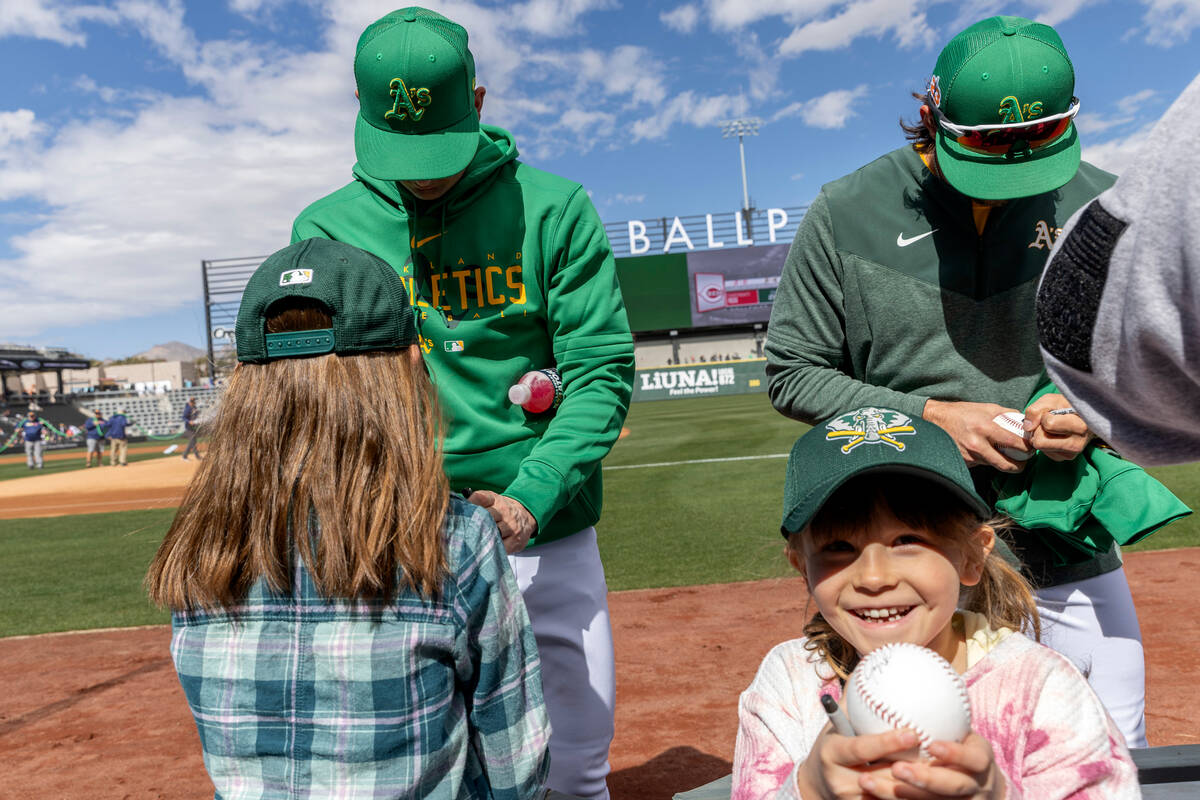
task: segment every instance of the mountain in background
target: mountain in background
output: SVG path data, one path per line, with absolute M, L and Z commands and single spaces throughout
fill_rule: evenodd
M 147 350 L 133 355 L 130 359 L 143 359 L 147 361 L 191 361 L 206 355 L 206 351 L 178 341 L 171 341 L 166 343 L 153 346 Z

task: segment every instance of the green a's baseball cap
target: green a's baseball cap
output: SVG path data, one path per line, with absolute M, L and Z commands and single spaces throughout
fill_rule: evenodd
M 940 53 L 928 88 L 938 122 L 936 149 L 938 164 L 945 179 L 957 190 L 976 199 L 1002 200 L 1041 194 L 1061 187 L 1075 175 L 1080 162 L 1080 145 L 1072 117 L 1079 107 L 1074 97 L 1074 68 L 1059 35 L 1048 25 L 1013 16 L 997 16 L 980 21 L 955 36 Z M 1004 125 L 1004 130 L 988 128 Z
M 479 117 L 474 103 L 475 67 L 465 29 L 440 14 L 415 6 L 394 11 L 368 26 L 357 41 L 354 70 L 360 106 L 355 128 L 355 151 L 360 167 L 370 176 L 385 180 L 428 180 L 449 177 L 467 168 L 479 144 Z
M 803 530 L 837 489 L 852 478 L 869 473 L 904 473 L 929 479 L 951 491 L 982 519 L 989 517 L 992 511 L 975 491 L 968 469 L 952 437 L 937 425 L 888 408 L 864 407 L 842 413 L 806 432 L 794 444 L 787 463 L 781 531 L 784 536 Z
M 235 328 L 238 361 L 256 363 L 277 359 L 330 353 L 347 354 L 403 348 L 419 341 L 407 292 L 400 276 L 382 259 L 348 244 L 312 237 L 281 249 L 264 260 L 249 280 L 242 297 Z M 266 333 L 266 321 L 277 302 L 301 297 L 322 304 L 332 317 L 332 329 L 279 333 Z

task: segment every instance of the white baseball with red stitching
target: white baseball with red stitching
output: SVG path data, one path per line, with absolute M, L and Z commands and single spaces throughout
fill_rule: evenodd
M 928 758 L 928 745 L 933 741 L 961 741 L 971 730 L 971 712 L 964 680 L 946 660 L 932 650 L 911 643 L 892 643 L 874 650 L 861 660 L 847 681 L 845 693 L 845 712 L 856 734 L 879 734 L 893 729 L 910 728 L 916 733 L 920 742 L 917 750 L 896 755 L 896 759 Z
M 1025 418 L 1022 413 L 1013 411 L 1004 413 L 993 418 L 993 422 L 999 426 L 1018 436 L 1026 439 L 1030 439 L 1030 433 L 1024 430 L 1023 424 Z M 1025 461 L 1032 457 L 1033 453 L 1000 446 L 999 450 L 1010 458 L 1017 461 Z

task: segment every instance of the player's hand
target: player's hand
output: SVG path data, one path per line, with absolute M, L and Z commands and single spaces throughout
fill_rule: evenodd
M 991 746 L 983 737 L 973 731 L 960 743 L 942 741 L 931 743 L 929 751 L 934 758 L 933 762 L 899 761 L 890 764 L 890 775 L 869 774 L 861 776 L 860 785 L 864 791 L 881 800 L 941 800 L 945 798 L 969 798 L 973 800 L 1005 800 L 1008 783 L 995 763 Z
M 527 545 L 532 535 L 536 532 L 537 524 L 530 512 L 519 502 L 509 497 L 486 490 L 476 490 L 467 497 L 467 501 L 487 509 L 497 524 L 507 553 L 511 555 L 522 551 Z
M 1051 393 L 1043 396 L 1029 406 L 1025 413 L 1025 427 L 1031 434 L 1030 444 L 1053 460 L 1058 461 L 1072 460 L 1078 456 L 1094 436 L 1083 419 L 1077 414 L 1050 414 L 1050 410 L 1071 408 L 1066 396 Z
M 891 731 L 875 735 L 843 736 L 833 731 L 832 725 L 827 725 L 815 741 L 807 757 L 797 772 L 797 787 L 802 798 L 860 798 L 864 796 L 861 781 L 868 779 L 877 782 L 894 782 L 890 776 L 891 762 L 879 761 L 884 757 L 905 751 L 917 745 L 917 736 L 910 730 Z
M 968 467 L 987 465 L 1003 472 L 1015 473 L 1024 470 L 1025 462 L 1016 461 L 1008 457 L 997 448 L 1003 447 L 1030 453 L 1036 448 L 1021 437 L 1003 428 L 993 421 L 996 416 L 1016 410 L 991 403 L 959 402 L 942 401 L 931 399 L 926 402 L 922 415 L 925 420 L 935 423 L 947 431 L 956 444 Z

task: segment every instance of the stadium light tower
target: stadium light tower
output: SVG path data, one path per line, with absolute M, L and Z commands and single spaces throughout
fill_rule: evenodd
M 750 229 L 750 217 L 752 209 L 750 205 L 745 162 L 744 147 L 744 137 L 748 135 L 757 135 L 762 119 L 755 117 L 727 120 L 720 123 L 723 138 L 729 138 L 736 136 L 738 140 L 743 190 L 743 216 L 748 238 L 751 238 Z

